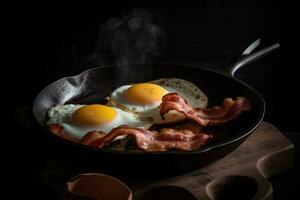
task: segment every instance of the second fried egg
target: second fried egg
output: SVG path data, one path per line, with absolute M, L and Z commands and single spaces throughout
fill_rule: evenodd
M 182 79 L 174 78 L 163 78 L 157 80 L 151 81 L 144 83 L 140 83 L 122 86 L 113 91 L 109 99 L 109 105 L 117 106 L 125 110 L 137 113 L 144 117 L 148 117 L 152 118 L 154 124 L 158 124 L 179 121 L 185 117 L 178 113 L 169 113 L 169 118 L 167 115 L 165 120 L 162 120 L 159 114 L 159 107 L 162 101 L 163 96 L 169 93 L 176 93 L 182 97 L 187 100 L 190 105 L 195 108 L 203 108 L 207 107 L 208 99 L 204 92 L 199 89 L 196 85 L 188 81 Z

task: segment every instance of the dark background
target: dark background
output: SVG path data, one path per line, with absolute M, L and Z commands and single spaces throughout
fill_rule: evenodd
M 19 148 L 17 165 L 22 164 L 22 170 L 16 166 L 16 172 L 24 181 L 28 181 L 21 193 L 25 195 L 30 194 L 33 198 L 46 193 L 51 199 L 51 190 L 46 189 L 40 183 L 40 173 L 47 160 L 47 148 L 41 144 L 37 144 L 34 133 L 31 139 L 21 133 L 30 133 L 30 121 L 26 118 L 30 112 L 32 102 L 39 91 L 52 82 L 65 76 L 75 75 L 90 67 L 93 62 L 89 59 L 95 49 L 99 26 L 112 17 L 120 16 L 125 10 L 138 7 L 154 9 L 160 15 L 161 23 L 165 30 L 168 38 L 166 50 L 154 61 L 158 63 L 167 63 L 195 65 L 207 68 L 219 68 L 229 63 L 243 51 L 250 43 L 258 38 L 281 43 L 281 50 L 274 53 L 238 71 L 237 77 L 248 83 L 262 93 L 265 98 L 267 107 L 265 120 L 273 124 L 285 133 L 295 144 L 299 144 L 299 138 L 295 132 L 299 132 L 298 120 L 290 114 L 299 111 L 297 104 L 299 100 L 296 96 L 296 87 L 300 82 L 296 77 L 295 68 L 289 60 L 290 45 L 288 36 L 289 28 L 288 6 L 278 1 L 236 1 L 208 0 L 195 2 L 183 1 L 168 1 L 163 4 L 150 1 L 144 1 L 140 3 L 132 1 L 94 4 L 60 5 L 47 4 L 43 5 L 22 5 L 14 6 L 9 16 L 10 43 L 9 55 L 10 63 L 6 69 L 9 75 L 13 75 L 15 84 L 9 86 L 10 104 L 13 109 L 12 116 L 14 120 L 13 125 L 19 138 L 16 143 Z M 275 188 L 275 199 L 281 199 L 285 194 L 293 192 L 295 185 L 296 168 L 282 175 L 271 180 Z M 112 64 L 116 62 L 112 57 L 99 61 L 98 64 Z
M 293 105 L 298 100 L 294 97 L 295 89 L 291 86 L 300 84 L 297 79 L 291 80 L 295 76 L 295 69 L 288 59 L 289 48 L 288 35 L 288 19 L 286 7 L 277 1 L 228 1 L 215 0 L 211 1 L 201 1 L 197 3 L 187 2 L 171 2 L 164 4 L 145 1 L 138 3 L 131 1 L 125 3 L 115 2 L 108 4 L 58 6 L 54 5 L 46 5 L 38 7 L 20 6 L 13 11 L 13 21 L 10 25 L 12 30 L 13 37 L 11 69 L 18 81 L 24 83 L 25 90 L 19 90 L 18 95 L 22 96 L 22 102 L 17 99 L 12 104 L 31 104 L 35 96 L 40 90 L 53 81 L 65 76 L 74 75 L 91 67 L 89 59 L 95 50 L 99 26 L 113 17 L 120 17 L 123 12 L 132 8 L 149 8 L 155 10 L 160 16 L 160 21 L 167 34 L 167 49 L 153 62 L 162 63 L 171 63 L 190 64 L 210 68 L 217 68 L 226 65 L 236 57 L 251 43 L 258 38 L 281 43 L 281 50 L 240 70 L 237 75 L 238 77 L 251 85 L 264 95 L 267 105 L 266 120 L 271 122 L 281 129 L 286 130 L 295 130 L 299 129 L 294 118 L 289 117 L 287 104 Z M 112 64 L 116 62 L 113 58 L 102 59 L 98 64 Z

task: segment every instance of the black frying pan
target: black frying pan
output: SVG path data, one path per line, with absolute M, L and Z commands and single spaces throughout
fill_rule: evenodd
M 265 107 L 265 103 L 263 97 L 255 89 L 234 77 L 235 71 L 241 67 L 260 58 L 269 53 L 279 48 L 279 44 L 276 43 L 259 50 L 254 51 L 260 44 L 260 40 L 257 40 L 248 47 L 243 53 L 234 63 L 220 71 L 211 70 L 181 65 L 151 64 L 144 64 L 132 65 L 129 67 L 134 68 L 134 73 L 130 72 L 126 78 L 118 73 L 125 69 L 129 65 L 117 65 L 103 66 L 87 70 L 76 76 L 63 78 L 51 84 L 39 93 L 34 102 L 33 107 L 33 113 L 36 119 L 43 129 L 43 131 L 48 133 L 59 141 L 67 145 L 62 145 L 67 149 L 72 151 L 76 150 L 85 156 L 94 156 L 104 164 L 112 166 L 120 166 L 120 163 L 126 163 L 126 166 L 135 166 L 139 168 L 142 166 L 147 166 L 171 169 L 178 169 L 182 170 L 191 169 L 207 164 L 222 157 L 235 149 L 258 127 L 264 117 Z M 250 112 L 244 113 L 234 120 L 224 125 L 220 126 L 212 127 L 211 130 L 214 134 L 213 140 L 203 148 L 195 151 L 187 152 L 172 150 L 164 152 L 154 152 L 154 153 L 130 151 L 118 151 L 107 148 L 98 149 L 71 142 L 63 139 L 51 133 L 45 125 L 46 113 L 51 107 L 59 103 L 79 103 L 84 104 L 104 102 L 104 98 L 117 87 L 124 84 L 154 80 L 163 77 L 168 77 L 181 78 L 195 83 L 208 96 L 210 105 L 220 105 L 225 97 L 232 97 L 243 96 L 249 99 L 253 105 L 253 109 Z

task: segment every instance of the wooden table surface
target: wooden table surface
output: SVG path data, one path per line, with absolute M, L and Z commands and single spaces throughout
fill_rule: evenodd
M 277 175 L 293 167 L 293 157 L 294 145 L 275 127 L 271 123 L 263 122 L 255 132 L 238 148 L 228 155 L 206 166 L 189 172 L 174 176 L 170 176 L 165 178 L 157 177 L 150 178 L 146 176 L 135 177 L 125 176 L 116 176 L 120 179 L 133 191 L 133 200 L 150 199 L 199 199 L 203 200 L 216 199 L 239 199 L 250 200 L 272 199 L 273 195 L 273 188 L 271 184 L 267 179 L 273 176 Z M 44 177 L 46 182 L 48 177 Z M 89 197 L 93 197 L 92 192 Z

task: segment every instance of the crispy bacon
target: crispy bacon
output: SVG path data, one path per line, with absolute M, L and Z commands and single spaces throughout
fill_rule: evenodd
M 160 110 L 160 114 L 163 119 L 165 114 L 171 110 L 175 110 L 179 112 L 184 114 L 187 118 L 192 119 L 198 122 L 201 126 L 214 125 L 218 125 L 223 124 L 235 118 L 239 115 L 244 111 L 249 111 L 251 108 L 251 103 L 244 97 L 238 97 L 234 100 L 230 98 L 225 98 L 222 107 L 216 106 L 211 108 L 199 109 L 195 109 L 191 107 L 185 99 L 175 93 L 169 93 L 163 97 Z
M 61 125 L 57 124 L 50 124 L 49 127 L 50 131 L 56 135 L 61 136 L 62 136 L 62 132 L 63 128 Z
M 135 128 L 124 125 L 115 128 L 107 134 L 103 135 L 103 133 L 94 131 L 87 134 L 81 141 L 81 143 L 92 146 L 100 148 L 109 145 L 115 138 L 119 136 L 124 135 L 134 136 L 137 146 L 141 149 L 149 152 L 160 151 L 166 151 L 169 149 L 175 149 L 187 151 L 190 151 L 198 149 L 207 143 L 211 136 L 203 133 L 196 133 L 196 134 L 189 130 L 177 130 L 169 128 L 161 128 L 158 132 L 145 129 L 141 128 Z
M 183 114 L 187 118 L 193 120 L 195 124 L 187 124 L 190 126 L 182 126 L 179 130 L 175 127 L 162 128 L 157 131 L 123 125 L 113 129 L 108 133 L 93 131 L 86 134 L 80 141 L 76 141 L 72 138 L 66 137 L 63 133 L 61 126 L 55 124 L 49 125 L 50 130 L 55 134 L 70 140 L 84 144 L 100 148 L 104 147 L 110 144 L 121 136 L 134 136 L 137 146 L 141 149 L 149 152 L 162 151 L 166 151 L 169 149 L 176 149 L 186 151 L 190 151 L 198 149 L 205 145 L 209 140 L 213 136 L 203 133 L 201 127 L 209 125 L 220 125 L 235 118 L 244 111 L 249 111 L 251 108 L 251 103 L 244 97 L 238 97 L 234 100 L 230 98 L 225 98 L 222 106 L 216 106 L 211 108 L 199 109 L 192 108 L 185 99 L 175 93 L 169 93 L 163 97 L 160 109 L 160 114 L 162 119 L 171 109 Z

